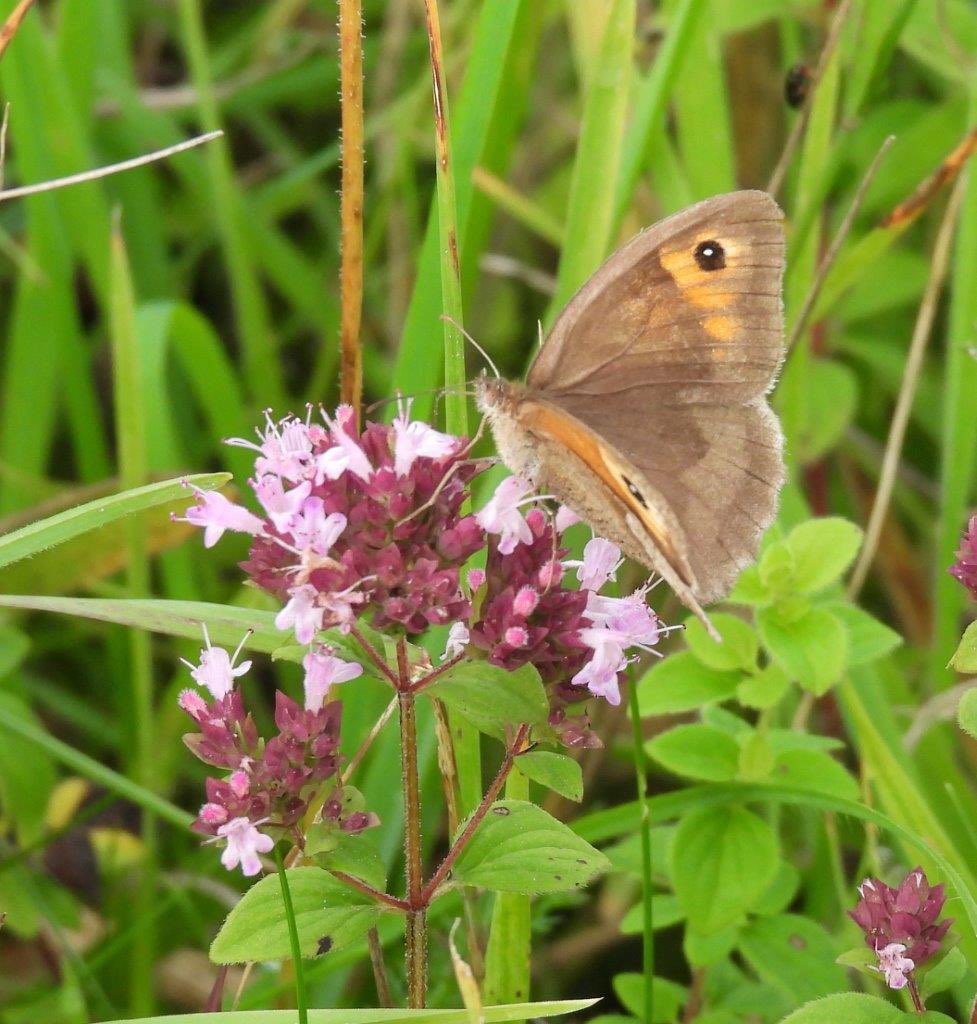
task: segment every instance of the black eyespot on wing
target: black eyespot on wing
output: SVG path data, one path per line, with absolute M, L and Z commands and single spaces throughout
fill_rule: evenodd
M 629 492 L 643 508 L 648 509 L 648 503 L 633 482 L 628 477 L 622 477 L 623 480 Z
M 697 265 L 704 271 L 714 271 L 722 269 L 726 266 L 725 251 L 722 245 L 717 240 L 706 240 L 697 245 L 693 254 Z

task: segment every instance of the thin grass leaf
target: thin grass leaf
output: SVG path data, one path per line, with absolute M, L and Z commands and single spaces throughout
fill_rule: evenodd
M 231 479 L 228 473 L 197 474 L 197 475 L 146 485 L 83 504 L 0 537 L 0 568 L 140 511 L 164 505 L 187 496 L 187 482 L 203 490 L 218 488 Z

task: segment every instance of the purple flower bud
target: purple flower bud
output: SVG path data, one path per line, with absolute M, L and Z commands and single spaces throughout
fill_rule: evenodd
M 956 553 L 956 560 L 949 569 L 949 573 L 966 587 L 974 598 L 977 599 L 977 514 L 971 518 L 961 540 L 960 546 Z

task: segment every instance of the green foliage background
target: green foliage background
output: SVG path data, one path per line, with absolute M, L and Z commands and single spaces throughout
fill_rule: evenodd
M 653 793 L 661 1020 L 683 1019 L 690 983 L 714 1001 L 701 1024 L 778 1020 L 807 1000 L 853 986 L 833 957 L 859 940 L 844 915 L 861 872 L 923 865 L 941 880 L 956 872 L 952 904 L 968 963 L 977 965 L 970 911 L 977 854 L 974 747 L 952 727 L 956 674 L 946 667 L 973 607 L 946 569 L 974 499 L 977 417 L 977 174 L 967 176 L 953 254 L 912 410 L 892 504 L 859 610 L 846 602 L 840 581 L 860 540 L 841 520 L 866 523 L 946 194 L 907 226 L 882 228 L 883 218 L 944 160 L 977 121 L 977 8 L 966 0 L 854 0 L 836 53 L 824 72 L 781 196 L 788 218 L 787 324 L 795 323 L 825 251 L 883 139 L 895 136 L 774 397 L 787 431 L 791 474 L 777 531 L 733 598 L 745 627 L 730 655 L 693 634 L 639 685 Z M 156 167 L 0 206 L 0 533 L 116 490 L 195 471 L 248 472 L 248 455 L 219 441 L 249 434 L 266 406 L 282 412 L 337 400 L 339 109 L 334 0 L 39 0 L 0 62 L 0 96 L 10 107 L 5 181 L 28 184 L 114 162 L 220 126 L 225 138 Z M 775 0 L 441 0 L 451 110 L 465 323 L 509 376 L 520 375 L 553 313 L 610 250 L 641 227 L 695 200 L 739 186 L 764 187 L 798 114 L 783 101 L 787 69 L 816 63 L 835 4 Z M 184 753 L 175 698 L 197 645 L 74 617 L 8 611 L 0 619 L 0 910 L 0 1021 L 76 1021 L 200 1007 L 212 976 L 203 953 L 236 894 L 213 853 L 181 830 L 178 811 L 198 802 L 201 774 Z M 414 0 L 365 0 L 367 123 L 365 358 L 367 401 L 414 392 L 416 415 L 441 414 L 430 392 L 442 383 L 442 309 L 427 38 Z M 607 1011 L 642 1014 L 638 841 L 626 718 L 606 712 L 599 724 L 607 748 L 584 759 L 585 803 L 534 795 L 610 856 L 614 869 L 583 897 L 547 896 L 534 902 L 535 996 L 607 996 Z M 230 538 L 202 558 L 199 539 L 164 514 L 179 503 L 145 510 L 0 569 L 4 595 L 193 599 L 270 610 L 239 582 L 240 543 Z M 83 830 L 56 835 L 77 811 L 59 782 L 72 775 L 114 785 L 102 765 L 128 778 L 127 798 L 163 811 L 157 828 L 103 850 L 98 868 Z M 380 850 L 389 871 L 399 859 L 396 737 L 384 735 L 366 763 L 360 787 L 385 824 Z M 376 997 L 356 945 L 309 965 L 313 1006 L 369 1006 Z M 729 831 L 747 852 L 741 879 L 727 862 L 716 867 L 722 901 L 704 898 L 696 844 Z M 349 754 L 389 697 L 366 678 L 345 709 Z M 427 843 L 441 843 L 433 730 L 422 728 Z M 457 1004 L 441 922 L 435 924 L 431 1005 Z M 262 969 L 241 1006 L 272 1007 L 290 991 L 288 975 Z M 133 822 L 97 793 L 89 809 L 118 840 Z M 795 526 L 828 515 L 811 556 Z M 977 977 L 972 967 L 945 1008 L 959 1015 Z M 294 665 L 260 669 L 282 680 L 298 685 Z M 862 801 L 873 827 L 840 817 Z M 783 956 L 797 938 L 810 955 Z M 742 887 L 751 870 L 768 885 Z M 42 951 L 56 949 L 56 978 Z

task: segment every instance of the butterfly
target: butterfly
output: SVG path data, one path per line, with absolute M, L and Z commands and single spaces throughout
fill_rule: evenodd
M 476 399 L 491 426 L 500 456 L 510 470 L 552 494 L 633 559 L 661 575 L 684 604 L 716 635 L 702 606 L 727 596 L 741 570 L 755 559 L 761 536 L 774 519 L 784 472 L 782 428 L 766 400 L 784 357 L 782 282 L 784 263 L 783 215 L 773 198 L 749 189 L 709 198 L 644 230 L 610 257 L 567 303 L 533 361 L 524 384 L 482 375 L 476 384 Z

